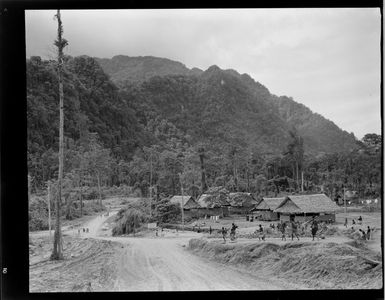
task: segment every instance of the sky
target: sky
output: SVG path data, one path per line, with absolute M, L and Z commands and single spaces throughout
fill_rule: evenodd
M 381 21 L 379 8 L 302 8 L 298 9 L 235 9 L 145 10 L 61 10 L 65 38 L 70 42 L 65 49 L 65 53 L 73 56 L 84 55 L 103 58 L 110 58 L 116 55 L 139 56 L 148 55 L 167 58 L 178 61 L 190 68 L 197 67 L 204 70 L 215 64 L 222 69 L 233 69 L 242 74 L 246 73 L 268 88 L 271 93 L 280 96 L 286 95 L 303 104 L 332 121 L 342 129 L 353 133 L 359 140 L 367 133 L 381 134 L 381 93 L 380 89 L 381 77 L 381 60 L 380 49 Z M 27 57 L 36 55 L 54 60 L 56 56 L 53 42 L 56 38 L 57 24 L 53 17 L 56 11 L 48 10 L 35 11 L 26 11 L 26 49 Z

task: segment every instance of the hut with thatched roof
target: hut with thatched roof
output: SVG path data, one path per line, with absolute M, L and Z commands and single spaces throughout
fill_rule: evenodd
M 325 221 L 335 221 L 335 214 L 340 208 L 328 197 L 324 194 L 314 194 L 312 195 L 291 195 L 286 197 L 277 207 L 274 211 L 275 213 L 279 213 L 281 221 L 288 221 L 293 220 L 302 222 L 309 220 L 314 216 L 316 216 L 318 220 Z
M 239 192 L 235 192 L 237 193 L 229 193 L 229 198 L 228 202 L 230 203 L 229 209 L 229 213 L 232 214 L 245 214 L 249 213 L 249 211 L 259 203 L 259 201 L 255 199 L 251 193 Z
M 262 198 L 258 205 L 254 207 L 251 211 L 252 213 L 256 212 L 260 219 L 267 221 L 272 221 L 279 220 L 279 214 L 273 211 L 285 200 L 285 197 L 281 197 L 279 198 Z
M 229 194 L 227 190 L 221 187 L 210 188 L 205 194 L 201 195 L 197 201 L 200 207 L 197 209 L 200 211 L 200 215 L 214 216 L 218 215 L 227 216 L 229 213 L 228 207 L 229 208 L 230 204 L 228 200 L 229 198 Z
M 171 203 L 176 204 L 182 205 L 182 201 L 183 203 L 183 209 L 186 210 L 196 209 L 199 208 L 199 204 L 194 200 L 192 196 L 184 195 L 183 197 L 180 195 L 174 195 L 170 200 Z

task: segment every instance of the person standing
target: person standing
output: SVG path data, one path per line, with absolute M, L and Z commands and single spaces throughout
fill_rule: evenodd
M 318 229 L 318 224 L 316 220 L 314 218 L 311 226 L 311 230 L 313 239 L 312 239 L 314 242 L 314 239 L 317 233 Z
M 238 226 L 236 226 L 233 222 L 232 225 L 230 233 L 230 236 L 231 240 L 235 240 L 236 228 L 238 228 Z
M 258 228 L 259 236 L 258 234 L 259 240 L 263 239 L 261 240 L 265 241 L 265 237 L 262 225 L 260 223 L 259 226 L 259 230 Z
M 280 227 L 282 233 L 282 237 L 281 240 L 285 240 L 286 242 L 285 230 L 286 232 L 286 223 L 284 223 L 286 222 L 282 223 Z
M 212 233 L 212 227 L 210 225 L 209 232 L 210 236 Z
M 344 226 L 347 228 L 348 223 L 348 219 L 346 217 L 345 220 Z
M 295 221 L 292 221 L 291 224 L 292 234 L 291 232 L 292 241 L 295 235 L 299 241 L 299 237 L 297 231 L 297 225 Z
M 367 228 L 367 235 L 366 233 L 367 240 L 370 240 L 371 232 L 371 230 L 369 226 Z

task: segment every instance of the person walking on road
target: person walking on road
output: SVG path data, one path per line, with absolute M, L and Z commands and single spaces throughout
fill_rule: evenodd
M 223 226 L 221 231 L 224 242 L 225 243 L 226 243 L 226 239 L 227 231 Z

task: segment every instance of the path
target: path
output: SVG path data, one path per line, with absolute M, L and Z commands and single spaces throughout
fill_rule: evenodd
M 294 289 L 293 285 L 289 286 L 280 282 L 271 282 L 263 278 L 263 274 L 256 275 L 231 267 L 202 258 L 190 253 L 186 248 L 189 239 L 202 236 L 194 232 L 180 232 L 176 234 L 170 231 L 165 231 L 165 237 L 102 237 L 98 233 L 107 217 L 97 217 L 85 225 L 91 231 L 83 237 L 89 237 L 120 242 L 124 245 L 118 260 L 117 280 L 115 284 L 114 290 L 121 291 L 184 291 L 207 290 L 270 290 L 288 288 Z

